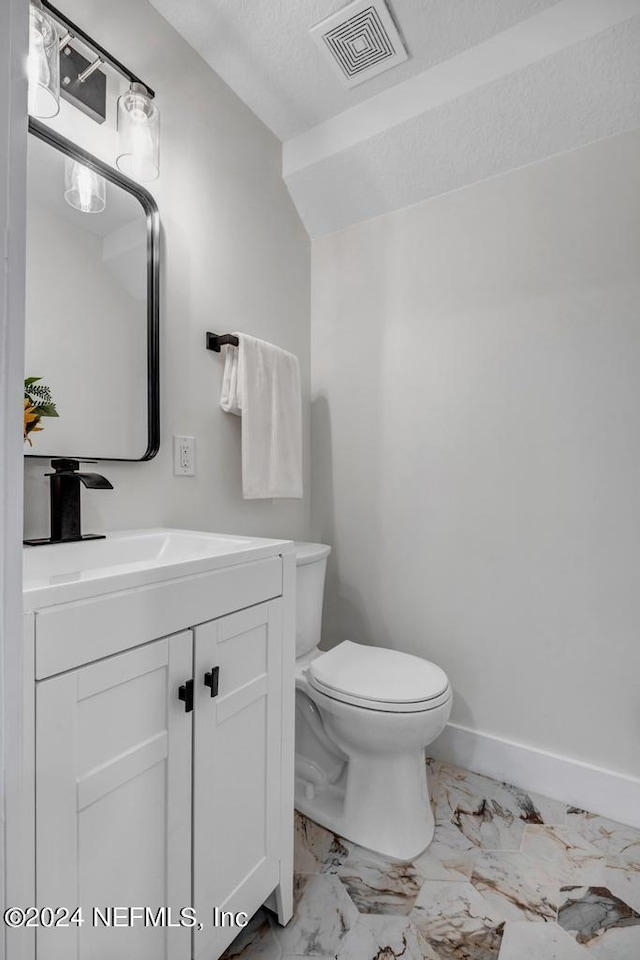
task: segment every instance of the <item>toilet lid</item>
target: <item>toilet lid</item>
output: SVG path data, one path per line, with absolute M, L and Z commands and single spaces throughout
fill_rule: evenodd
M 448 678 L 443 670 L 433 663 L 416 656 L 389 649 L 373 647 L 344 641 L 330 651 L 313 660 L 309 667 L 309 681 L 320 691 L 337 699 L 346 699 L 350 702 L 360 701 L 373 707 L 374 702 L 391 710 L 396 703 L 398 709 L 402 709 L 402 705 L 421 704 L 439 697 L 449 690 Z

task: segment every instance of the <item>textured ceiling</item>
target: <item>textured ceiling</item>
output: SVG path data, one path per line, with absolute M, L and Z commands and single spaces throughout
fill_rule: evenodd
M 409 52 L 409 60 L 380 76 L 376 77 L 351 90 L 344 89 L 320 54 L 308 32 L 316 23 L 346 6 L 349 0 L 150 0 L 155 7 L 280 139 L 287 140 L 395 84 L 421 72 L 553 5 L 560 0 L 392 0 L 387 4 Z
M 636 17 L 554 55 L 354 145 L 351 149 L 338 151 L 287 176 L 287 185 L 310 236 L 317 237 L 482 180 L 581 146 L 640 127 L 640 17 Z
M 308 35 L 312 25 L 346 6 L 349 0 L 150 0 L 254 112 L 283 140 L 283 177 L 310 236 L 315 237 L 546 158 L 640 126 L 640 0 L 387 0 L 409 54 L 409 60 L 350 90 L 344 89 Z

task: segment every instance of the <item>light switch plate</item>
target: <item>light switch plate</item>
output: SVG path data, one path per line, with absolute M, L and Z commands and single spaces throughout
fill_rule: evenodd
M 174 470 L 174 475 L 179 476 L 195 476 L 195 438 L 193 437 L 174 435 L 173 440 Z

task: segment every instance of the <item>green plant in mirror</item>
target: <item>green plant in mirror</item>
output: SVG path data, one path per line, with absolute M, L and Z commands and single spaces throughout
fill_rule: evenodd
M 59 417 L 58 413 L 49 387 L 39 382 L 42 377 L 27 377 L 24 382 L 24 438 L 32 447 L 32 441 L 29 434 L 44 430 L 39 421 L 44 417 Z

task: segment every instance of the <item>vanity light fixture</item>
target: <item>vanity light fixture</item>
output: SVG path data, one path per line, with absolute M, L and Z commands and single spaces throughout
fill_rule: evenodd
M 59 43 L 58 32 L 54 23 L 43 11 L 41 0 L 30 0 L 30 11 L 28 69 L 28 108 L 31 115 L 37 118 L 49 119 L 57 115 L 59 111 L 60 88 L 59 73 Z
M 156 179 L 159 174 L 159 111 L 144 85 L 138 82 L 133 82 L 128 91 L 119 98 L 117 115 L 118 137 L 118 154 L 116 160 L 117 167 L 128 176 L 140 182 L 148 182 Z
M 105 210 L 106 202 L 106 182 L 104 178 L 93 170 L 81 163 L 67 156 L 65 160 L 65 190 L 64 194 L 66 202 L 71 206 L 84 213 L 99 213 Z
M 117 106 L 118 142 L 116 164 L 123 173 L 140 182 L 155 180 L 159 174 L 159 112 L 154 100 L 154 91 L 47 0 L 31 0 L 30 87 L 29 112 L 33 117 L 50 118 L 59 111 L 59 95 L 100 124 L 106 119 L 106 76 L 101 67 L 109 67 L 129 82 L 129 90 L 119 98 Z M 48 113 L 36 112 L 36 81 L 40 78 L 40 86 L 49 75 L 59 83 L 55 110 Z M 50 48 L 51 35 L 55 42 L 55 56 L 50 52 L 48 71 L 37 65 L 40 61 L 34 58 L 45 47 L 45 34 Z M 72 42 L 86 49 L 81 53 Z M 33 69 L 31 63 L 31 50 L 34 54 Z M 83 56 L 88 50 L 90 59 Z

